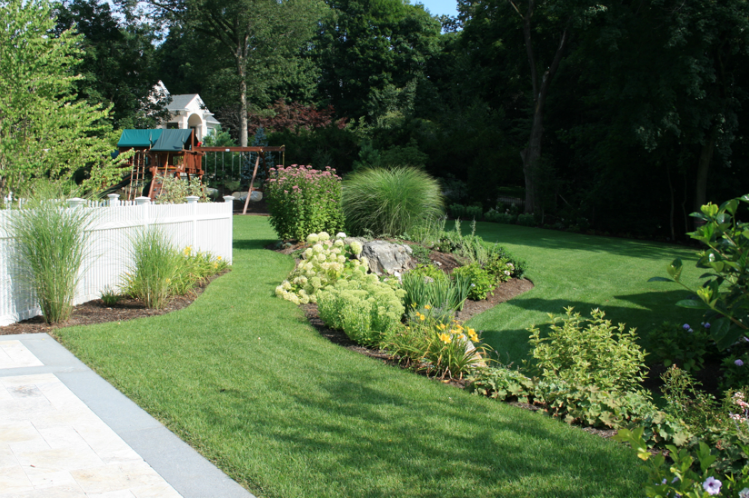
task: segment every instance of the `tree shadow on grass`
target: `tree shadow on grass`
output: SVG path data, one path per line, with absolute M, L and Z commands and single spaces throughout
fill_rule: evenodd
M 477 234 L 484 238 L 488 242 L 501 244 L 505 243 L 509 244 L 549 249 L 560 249 L 607 253 L 630 257 L 653 259 L 666 259 L 671 260 L 678 256 L 684 259 L 697 259 L 696 256 L 689 257 L 696 251 L 696 247 L 685 246 L 655 242 L 580 234 L 543 229 L 488 223 L 477 223 Z M 522 253 L 517 255 L 522 258 Z
M 537 497 L 628 496 L 637 494 L 636 472 L 628 470 L 638 465 L 624 448 L 567 427 L 540 414 L 472 397 L 447 386 L 433 385 L 418 377 L 394 379 L 392 373 L 371 368 L 349 369 L 344 378 L 334 373 L 323 375 L 308 390 L 296 385 L 277 385 L 289 402 L 288 415 L 274 421 L 272 429 L 262 435 L 270 446 L 286 454 L 296 455 L 299 461 L 289 463 L 289 472 L 299 475 L 298 496 L 349 496 L 383 497 L 398 496 L 439 497 L 447 496 L 464 497 L 532 496 Z M 235 421 L 236 429 L 244 431 L 257 425 L 257 410 L 236 397 L 231 411 L 245 415 Z M 326 483 L 316 483 L 318 490 L 305 488 L 304 475 L 325 477 Z
M 668 291 L 649 292 L 614 296 L 618 300 L 634 303 L 636 307 L 623 306 L 612 303 L 592 303 L 578 300 L 527 298 L 522 297 L 508 301 L 499 306 L 510 306 L 529 311 L 542 312 L 536 324 L 543 336 L 548 330 L 550 320 L 546 313 L 550 313 L 556 316 L 564 316 L 566 307 L 572 307 L 583 316 L 590 316 L 590 311 L 597 308 L 602 309 L 606 314 L 606 319 L 611 320 L 613 324 L 625 323 L 628 328 L 637 328 L 641 346 L 648 347 L 647 336 L 651 330 L 665 321 L 671 321 L 683 323 L 700 322 L 702 311 L 677 307 L 674 303 L 691 295 L 687 290 L 672 290 Z M 530 348 L 528 341 L 530 333 L 525 329 L 504 329 L 489 327 L 482 327 L 484 341 L 498 352 L 501 362 L 513 361 L 517 363 L 527 358 Z

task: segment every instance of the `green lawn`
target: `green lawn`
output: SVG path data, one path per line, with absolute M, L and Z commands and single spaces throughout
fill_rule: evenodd
M 357 497 L 614 497 L 641 496 L 640 484 L 645 475 L 628 449 L 541 415 L 478 397 L 345 350 L 320 337 L 294 305 L 274 297 L 273 290 L 294 264 L 292 258 L 262 249 L 275 237 L 265 217 L 235 217 L 234 271 L 214 281 L 191 307 L 166 315 L 127 322 L 61 329 L 58 333 L 66 347 L 257 496 L 290 498 Z M 507 304 L 473 321 L 492 331 L 493 341 L 515 341 L 514 350 L 522 351 L 519 331 L 544 309 L 572 302 L 592 304 L 603 295 L 613 304 L 645 300 L 647 285 L 637 286 L 632 267 L 641 275 L 660 274 L 661 263 L 649 261 L 671 252 L 662 246 L 592 239 L 586 251 L 583 238 L 523 228 L 481 225 L 482 235 L 499 240 L 530 261 L 537 288 L 520 299 L 520 304 Z M 583 260 L 614 259 L 619 267 L 607 272 L 619 281 L 599 282 L 590 269 L 608 266 Z M 638 314 L 636 306 L 617 304 L 610 311 L 629 309 Z M 561 265 L 575 269 L 569 276 Z
M 499 353 L 503 361 L 521 362 L 528 354 L 528 326 L 549 322 L 548 313 L 563 314 L 565 306 L 571 306 L 586 316 L 593 308 L 601 308 L 614 323 L 623 322 L 637 329 L 644 337 L 653 326 L 666 320 L 696 325 L 700 323 L 701 312 L 677 307 L 674 302 L 688 297 L 689 293 L 676 283 L 647 283 L 648 278 L 655 276 L 667 276 L 666 267 L 676 257 L 681 257 L 684 262 L 683 280 L 693 288 L 699 285 L 697 278 L 703 271 L 696 268 L 696 250 L 673 245 L 585 235 L 511 225 L 478 223 L 476 233 L 488 241 L 499 243 L 517 257 L 527 261 L 529 270 L 525 276 L 535 283 L 535 288 L 470 320 L 471 326 L 484 332 L 483 338 Z

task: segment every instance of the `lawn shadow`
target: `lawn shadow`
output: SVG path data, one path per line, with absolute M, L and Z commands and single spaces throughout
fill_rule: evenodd
M 293 386 L 279 386 L 299 409 L 285 417 L 268 437 L 290 454 L 305 455 L 305 471 L 313 475 L 325 475 L 335 490 L 335 483 L 357 481 L 357 476 L 386 476 L 397 481 L 403 489 L 427 491 L 417 496 L 464 496 L 467 489 L 483 490 L 478 496 L 545 496 L 564 497 L 621 495 L 622 489 L 636 487 L 621 470 L 621 464 L 630 458 L 624 449 L 609 443 L 587 440 L 591 444 L 571 445 L 570 429 L 555 421 L 542 420 L 543 415 L 508 406 L 471 398 L 449 386 L 430 386 L 417 377 L 395 381 L 405 391 L 394 390 L 392 374 L 386 371 L 364 368 L 347 371 L 345 380 L 338 375 L 324 375 L 311 391 Z M 382 484 L 363 479 L 358 481 L 362 487 L 352 496 L 389 497 L 398 492 Z M 252 410 L 236 399 L 235 413 L 247 413 Z M 536 489 L 524 491 L 518 483 L 521 477 L 524 483 L 535 483 Z M 564 479 L 572 476 L 586 475 L 572 486 Z M 595 438 L 581 433 L 579 439 Z
M 585 317 L 589 317 L 591 310 L 598 308 L 605 312 L 605 317 L 614 324 L 625 323 L 628 328 L 636 328 L 641 345 L 647 346 L 646 338 L 650 331 L 665 321 L 689 322 L 694 321 L 698 322 L 702 315 L 701 311 L 677 307 L 674 303 L 691 295 L 685 290 L 666 291 L 648 292 L 614 296 L 615 299 L 632 303 L 638 306 L 634 307 L 618 305 L 614 303 L 593 303 L 579 300 L 547 299 L 531 297 L 514 299 L 501 304 L 499 306 L 510 306 L 539 313 L 536 325 L 543 335 L 547 332 L 551 319 L 545 314 L 550 313 L 556 316 L 564 316 L 566 307 L 571 307 Z M 530 347 L 528 343 L 529 331 L 525 329 L 499 329 L 484 326 L 482 330 L 484 341 L 498 352 L 502 361 L 506 361 L 508 352 L 510 361 L 519 362 L 527 358 Z
M 489 243 L 508 244 L 546 249 L 559 249 L 616 254 L 622 256 L 651 259 L 673 259 L 680 256 L 683 260 L 697 260 L 695 247 L 656 242 L 580 234 L 545 229 L 505 225 L 483 222 L 477 224 L 477 234 Z

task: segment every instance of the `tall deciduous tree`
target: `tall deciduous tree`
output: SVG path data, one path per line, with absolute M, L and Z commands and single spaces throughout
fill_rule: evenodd
M 499 50 L 503 52 L 507 69 L 521 67 L 509 61 L 522 54 L 529 76 L 526 91 L 530 98 L 530 131 L 528 140 L 521 153 L 526 190 L 525 208 L 527 212 L 535 212 L 541 204 L 539 187 L 545 108 L 550 89 L 560 65 L 567 54 L 570 41 L 576 30 L 580 30 L 598 13 L 606 10 L 605 6 L 593 0 L 459 0 L 460 17 L 464 23 L 467 43 L 473 43 L 473 52 L 480 54 L 485 51 Z M 504 75 L 508 80 L 518 77 L 507 71 Z
M 428 60 L 439 49 L 438 40 L 441 23 L 426 12 L 422 5 L 411 5 L 401 0 L 327 0 L 331 10 L 321 24 L 316 42 L 315 55 L 322 72 L 320 88 L 324 100 L 334 106 L 339 116 L 358 118 L 367 114 L 367 105 L 370 100 L 388 89 L 402 89 L 425 72 Z
M 159 38 L 156 27 L 131 16 L 115 16 L 109 4 L 100 0 L 67 0 L 56 6 L 57 33 L 72 28 L 83 36 L 80 47 L 83 51 L 83 60 L 78 69 L 83 77 L 77 84 L 78 93 L 92 103 L 113 103 L 112 116 L 116 128 L 153 128 L 159 120 L 168 117 L 167 98 L 158 99 L 152 89 L 159 79 L 155 60 L 156 48 L 154 44 Z
M 182 23 L 185 29 L 198 31 L 217 42 L 226 55 L 232 58 L 235 65 L 240 105 L 240 124 L 239 137 L 241 146 L 247 146 L 247 116 L 249 108 L 248 87 L 267 85 L 261 78 L 270 76 L 265 69 L 272 65 L 277 72 L 299 63 L 298 56 L 313 35 L 316 25 L 324 10 L 324 4 L 318 0 L 147 0 L 153 5 L 160 9 L 174 20 Z
M 48 0 L 0 0 L 0 192 L 22 192 L 36 181 L 53 182 L 69 180 L 73 173 L 85 170 L 88 182 L 94 187 L 99 187 L 116 174 L 111 167 L 115 162 L 109 158 L 114 142 L 111 125 L 108 120 L 110 109 L 97 105 L 93 106 L 82 100 L 77 100 L 74 91 L 75 83 L 80 80 L 75 71 L 80 61 L 79 37 L 69 30 L 54 35 L 55 23 Z

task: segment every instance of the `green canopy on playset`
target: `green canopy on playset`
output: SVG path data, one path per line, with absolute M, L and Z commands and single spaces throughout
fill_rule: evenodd
M 137 147 L 142 147 L 149 148 L 153 151 L 162 152 L 175 152 L 184 150 L 186 145 L 190 139 L 192 130 L 188 129 L 148 129 L 142 130 L 128 129 L 123 131 L 122 135 L 118 143 L 118 147 L 122 148 Z

